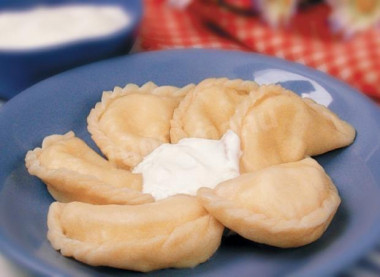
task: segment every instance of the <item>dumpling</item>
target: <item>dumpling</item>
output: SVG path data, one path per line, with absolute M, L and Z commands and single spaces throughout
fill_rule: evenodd
M 314 116 L 313 121 L 314 128 L 310 128 L 307 133 L 308 148 L 307 149 L 307 155 L 312 156 L 322 154 L 335 149 L 350 145 L 354 141 L 356 133 L 355 129 L 348 123 L 342 120 L 335 114 L 327 108 L 308 98 L 304 98 L 303 101 L 307 106 L 310 114 L 317 114 L 320 116 Z
M 264 168 L 271 165 L 300 160 L 307 156 L 316 155 L 351 144 L 355 137 L 355 131 L 352 126 L 337 117 L 333 112 L 309 99 L 303 99 L 294 93 L 277 85 L 260 86 L 257 93 L 250 94 L 237 108 L 235 113 L 230 122 L 231 128 L 240 136 L 242 153 L 241 162 L 241 172 L 250 172 Z
M 283 248 L 301 246 L 317 240 L 325 231 L 333 217 L 340 203 L 340 198 L 336 188 L 321 166 L 314 160 L 309 157 L 301 161 L 272 166 L 252 173 L 247 173 L 219 184 L 215 189 L 203 188 L 199 189 L 197 195 L 201 202 L 208 211 L 213 216 L 225 226 L 243 237 L 253 241 Z
M 96 144 L 110 161 L 119 167 L 126 168 L 131 168 L 138 164 L 144 156 L 148 154 L 160 144 L 169 142 L 169 137 L 170 121 L 174 110 L 186 93 L 192 89 L 195 85 L 189 85 L 183 88 L 179 88 L 171 86 L 163 86 L 159 87 L 151 82 L 149 82 L 140 87 L 134 84 L 129 84 L 123 88 L 116 87 L 113 92 L 104 92 L 101 100 L 90 113 L 87 120 L 88 124 L 88 130 Z
M 241 101 L 247 97 L 250 92 L 255 90 L 259 87 L 255 82 L 249 81 L 244 81 L 239 79 L 231 80 L 224 78 L 210 78 L 203 81 L 196 85 L 195 89 L 188 93 L 175 110 L 171 121 L 170 138 L 172 143 L 177 143 L 181 138 L 191 137 L 213 139 L 220 139 L 223 134 L 229 129 L 229 120 L 234 113 L 236 107 Z
M 126 170 L 118 169 L 87 146 L 85 142 L 76 137 L 74 133 L 71 131 L 63 135 L 52 135 L 45 138 L 42 143 L 42 148 L 36 148 L 32 151 L 28 151 L 25 158 L 26 166 L 30 174 L 38 177 L 46 183 L 49 191 L 55 199 L 62 202 L 79 201 L 98 204 L 106 204 L 110 203 L 119 204 L 137 204 L 151 202 L 155 201 L 150 194 L 142 194 L 142 176 L 139 174 L 134 174 Z
M 205 210 L 194 196 L 177 195 L 152 203 L 132 206 L 126 205 L 94 205 L 77 202 L 72 202 L 67 204 L 55 202 L 50 206 L 48 214 L 48 239 L 56 250 L 60 250 L 63 255 L 72 257 L 80 261 L 93 266 L 109 266 L 119 268 L 146 272 L 158 269 L 173 267 L 180 268 L 193 267 L 209 259 L 219 247 L 224 227 Z

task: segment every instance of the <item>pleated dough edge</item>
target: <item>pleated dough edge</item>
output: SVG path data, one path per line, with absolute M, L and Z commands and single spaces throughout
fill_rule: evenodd
M 214 85 L 223 86 L 230 88 L 242 87 L 250 85 L 251 86 L 257 85 L 256 90 L 259 86 L 253 81 L 239 79 L 217 78 L 209 78 L 200 82 L 195 88 L 182 99 L 178 107 L 174 111 L 172 120 L 170 122 L 171 126 L 170 131 L 170 139 L 172 143 L 176 143 L 183 138 L 189 137 L 189 135 L 184 129 L 182 121 L 183 115 L 186 114 L 190 106 L 197 94 L 199 89 L 203 89 Z
M 335 214 L 338 207 L 341 201 L 337 195 L 332 195 L 324 201 L 320 208 L 299 219 L 289 220 L 281 220 L 270 218 L 263 214 L 255 214 L 248 210 L 238 207 L 231 201 L 225 199 L 214 194 L 211 189 L 205 188 L 200 190 L 198 196 L 201 202 L 208 211 L 223 224 L 228 228 L 248 239 L 257 242 L 284 248 L 303 246 L 312 242 L 319 238 L 324 232 Z
M 235 113 L 230 120 L 230 124 L 231 128 L 235 133 L 240 134 L 241 128 L 243 124 L 243 121 L 247 113 L 257 105 L 264 101 L 268 98 L 273 96 L 277 96 L 286 95 L 292 97 L 299 97 L 298 95 L 291 91 L 284 88 L 279 85 L 263 85 L 259 87 L 257 92 L 250 93 L 248 97 L 240 103 L 237 107 Z
M 42 143 L 42 148 L 38 147 L 33 150 L 28 151 L 25 157 L 25 164 L 29 174 L 36 176 L 46 183 L 48 190 L 55 199 L 62 202 L 81 201 L 96 204 L 105 204 L 109 203 L 120 204 L 138 204 L 154 202 L 154 198 L 149 194 L 145 194 L 137 190 L 126 188 L 121 188 L 113 187 L 112 184 L 105 184 L 94 177 L 81 174 L 65 169 L 51 170 L 42 166 L 39 161 L 39 157 L 42 152 L 44 147 L 47 147 L 57 142 L 57 141 L 69 139 L 75 136 L 74 132 L 70 131 L 63 135 L 52 135 L 45 138 Z
M 342 137 L 346 139 L 341 143 L 346 146 L 352 144 L 355 139 L 356 135 L 356 131 L 354 127 L 350 124 L 344 120 L 339 117 L 339 116 L 329 109 L 324 106 L 319 104 L 313 100 L 308 98 L 303 98 L 304 103 L 310 108 L 314 111 L 319 110 L 325 117 L 326 118 L 330 119 L 335 128 L 338 133 L 342 134 Z M 309 155 L 317 155 L 322 153 L 312 153 Z
M 103 153 L 108 159 L 118 167 L 130 169 L 136 165 L 144 158 L 138 153 L 131 151 L 123 151 L 113 143 L 113 142 L 101 129 L 99 125 L 99 120 L 107 108 L 115 99 L 134 93 L 150 94 L 171 97 L 183 97 L 194 88 L 193 83 L 181 88 L 171 86 L 158 86 L 152 82 L 148 82 L 140 87 L 134 84 L 128 84 L 123 88 L 117 87 L 112 91 L 104 91 L 100 102 L 96 103 L 95 107 L 91 110 L 87 118 L 88 127 L 87 128 L 92 138 Z M 163 142 L 152 138 L 146 138 L 147 144 L 152 145 L 153 148 L 159 146 Z
M 47 219 L 48 230 L 47 237 L 54 249 L 60 251 L 62 255 L 75 258 L 77 260 L 93 266 L 109 266 L 124 269 L 146 272 L 170 267 L 179 268 L 191 268 L 208 260 L 216 251 L 220 245 L 224 227 L 213 217 L 209 213 L 198 218 L 176 227 L 168 237 L 156 237 L 143 243 L 148 249 L 150 245 L 162 247 L 161 253 L 153 253 L 147 249 L 141 249 L 134 251 L 141 246 L 140 242 L 129 243 L 116 242 L 104 243 L 100 245 L 96 245 L 69 238 L 65 236 L 63 228 L 60 223 L 60 216 L 64 203 L 55 202 L 50 205 Z M 170 259 L 167 261 L 162 261 L 166 253 L 170 253 Z M 201 241 L 199 232 L 205 232 L 206 234 Z M 204 252 L 201 256 L 193 251 Z M 171 253 L 173 248 L 178 253 Z M 185 245 L 177 243 L 185 241 Z M 119 254 L 124 252 L 124 256 Z M 198 228 L 200 224 L 202 227 Z
M 319 208 L 300 218 L 296 218 L 291 220 L 285 219 L 277 219 L 266 216 L 268 215 L 253 212 L 238 206 L 232 201 L 217 195 L 213 189 L 207 188 L 202 188 L 198 190 L 197 197 L 208 212 L 228 228 L 244 237 L 253 241 L 284 248 L 302 246 L 311 243 L 320 237 L 324 232 L 330 223 L 336 212 L 341 202 L 337 189 L 327 174 L 325 175 L 330 181 L 329 186 L 330 192 L 328 198 L 323 201 Z M 318 167 L 324 171 L 324 169 L 317 163 Z
M 275 96 L 287 95 L 291 97 L 296 97 L 300 99 L 306 106 L 314 111 L 319 110 L 326 118 L 330 119 L 337 131 L 343 135 L 343 137 L 347 137 L 344 144 L 349 145 L 355 140 L 356 130 L 347 122 L 340 118 L 332 111 L 324 106 L 317 103 L 313 100 L 308 98 L 303 98 L 298 95 L 292 91 L 286 89 L 279 85 L 263 85 L 258 88 L 258 93 L 251 93 L 236 109 L 235 114 L 231 117 L 230 124 L 231 128 L 235 133 L 240 134 L 241 128 L 243 124 L 243 121 L 247 113 L 257 105 L 266 100 L 268 97 Z M 308 153 L 313 156 L 317 155 L 322 153 Z

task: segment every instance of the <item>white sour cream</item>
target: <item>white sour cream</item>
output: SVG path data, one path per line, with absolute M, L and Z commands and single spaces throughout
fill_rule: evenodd
M 213 188 L 220 182 L 239 176 L 240 140 L 238 136 L 232 131 L 228 131 L 220 140 L 215 140 L 195 138 L 186 138 L 181 140 L 176 144 L 162 144 L 143 159 L 133 170 L 134 173 L 142 173 L 143 177 L 143 193 L 151 193 L 156 200 L 180 193 L 196 195 L 197 190 L 201 187 L 208 187 Z
M 101 36 L 115 32 L 119 30 L 130 23 L 131 17 L 123 10 L 116 6 L 74 4 L 70 5 L 47 7 L 42 6 L 27 10 L 17 11 L 6 11 L 0 12 L 0 49 L 26 49 L 51 46 L 82 39 L 87 39 Z

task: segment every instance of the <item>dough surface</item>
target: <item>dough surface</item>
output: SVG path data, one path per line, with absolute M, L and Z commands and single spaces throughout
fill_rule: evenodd
M 55 249 L 60 250 L 63 255 L 71 257 L 93 266 L 107 266 L 145 272 L 163 268 L 174 267 L 178 268 L 193 267 L 209 259 L 219 246 L 224 228 L 221 224 L 208 214 L 195 197 L 184 195 L 178 195 L 152 203 L 131 206 L 127 205 L 94 205 L 77 202 L 72 202 L 67 204 L 55 202 L 50 207 L 48 215 L 48 238 Z
M 220 139 L 223 134 L 229 129 L 229 120 L 234 113 L 236 107 L 241 101 L 247 97 L 250 92 L 255 90 L 259 87 L 255 82 L 249 81 L 244 81 L 239 79 L 231 80 L 224 78 L 209 78 L 199 83 L 192 91 L 188 93 L 175 110 L 171 122 L 170 137 L 172 143 L 177 143 L 181 138 L 191 137 L 213 139 Z
M 130 84 L 103 93 L 101 101 L 96 104 L 87 117 L 88 131 L 105 158 L 95 152 L 72 132 L 61 135 L 50 135 L 43 140 L 42 146 L 27 152 L 25 161 L 28 172 L 45 182 L 48 190 L 57 201 L 51 204 L 48 214 L 48 240 L 61 254 L 92 266 L 106 266 L 144 272 L 168 268 L 184 268 L 193 267 L 208 260 L 218 250 L 225 226 L 248 240 L 284 248 L 303 246 L 319 239 L 328 227 L 341 202 L 337 189 L 322 167 L 310 157 L 351 144 L 355 138 L 355 129 L 328 109 L 277 85 L 258 86 L 255 82 L 238 79 L 208 78 L 196 85 L 191 84 L 184 87 L 162 86 L 149 82 L 141 86 Z M 213 152 L 209 144 L 201 144 L 193 139 L 193 144 L 178 143 L 182 138 L 198 138 L 218 140 L 227 132 L 235 133 L 236 143 Z M 148 156 L 153 150 L 160 151 L 167 146 L 156 148 L 165 143 L 172 143 L 175 150 L 153 158 Z M 220 172 L 230 173 L 227 178 L 210 183 Z M 144 158 L 148 169 L 139 171 L 139 164 Z M 156 202 L 152 195 L 158 191 L 163 197 Z M 145 189 L 141 174 L 131 173 L 144 171 Z M 192 183 L 187 183 L 194 175 L 198 178 Z M 177 186 L 184 186 L 184 190 L 178 191 Z M 158 165 L 160 170 L 149 171 Z M 179 159 L 181 150 L 186 155 Z M 232 161 L 234 166 L 224 166 Z M 192 196 L 183 192 L 197 194 Z
M 334 149 L 346 146 L 352 143 L 355 137 L 355 129 L 346 122 L 338 118 L 333 112 L 309 99 L 304 99 L 292 92 L 277 85 L 268 85 L 259 87 L 258 93 L 251 93 L 237 108 L 235 113 L 230 122 L 231 129 L 239 135 L 241 140 L 241 148 L 243 153 L 241 159 L 241 172 L 252 172 L 272 165 L 301 160 L 307 156 L 318 155 Z
M 104 92 L 101 100 L 91 111 L 87 119 L 88 125 L 88 130 L 91 134 L 92 138 L 103 153 L 110 161 L 119 167 L 128 169 L 133 167 L 139 163 L 145 155 L 149 154 L 154 149 L 161 144 L 169 142 L 170 121 L 174 110 L 186 93 L 193 89 L 194 85 L 189 85 L 183 88 L 179 88 L 172 86 L 158 86 L 151 82 L 149 82 L 140 87 L 134 84 L 129 84 L 123 88 L 116 87 L 113 92 Z
M 150 194 L 142 194 L 142 176 L 139 174 L 134 174 L 126 170 L 119 169 L 103 158 L 90 148 L 80 139 L 76 137 L 74 133 L 71 131 L 63 135 L 52 135 L 47 137 L 43 140 L 41 149 L 38 147 L 27 153 L 25 158 L 26 166 L 30 174 L 38 177 L 45 182 L 49 191 L 55 199 L 62 202 L 79 201 L 98 204 L 137 204 L 155 201 Z
M 321 166 L 314 160 L 309 157 L 301 161 L 272 166 L 252 173 L 247 173 L 218 185 L 215 189 L 203 188 L 199 189 L 197 195 L 204 207 L 219 221 L 228 228 L 244 237 L 253 241 L 283 248 L 301 246 L 317 240 L 325 231 L 333 217 L 341 201 L 336 188 Z

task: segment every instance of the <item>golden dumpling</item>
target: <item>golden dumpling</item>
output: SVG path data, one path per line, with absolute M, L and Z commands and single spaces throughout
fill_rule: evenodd
M 242 100 L 246 98 L 251 91 L 256 90 L 258 86 L 255 82 L 249 81 L 244 81 L 239 79 L 231 80 L 224 78 L 210 78 L 203 81 L 196 85 L 195 89 L 188 93 L 175 110 L 171 122 L 170 137 L 172 143 L 177 143 L 181 138 L 191 137 L 213 139 L 220 139 L 223 134 L 229 129 L 229 120 L 234 113 L 236 107 Z
M 46 183 L 49 191 L 55 199 L 62 202 L 79 201 L 98 204 L 106 204 L 110 203 L 121 204 L 137 204 L 155 201 L 150 194 L 142 194 L 142 176 L 139 174 L 134 174 L 126 170 L 118 169 L 87 146 L 85 142 L 75 136 L 74 132 L 69 132 L 64 135 L 52 135 L 45 138 L 42 144 L 42 148 L 37 148 L 27 153 L 25 159 L 27 168 L 30 174 L 38 177 Z
M 331 180 L 326 174 L 321 166 L 314 160 L 309 157 L 301 161 L 272 166 L 255 172 L 244 174 L 238 177 L 219 184 L 215 189 L 203 188 L 199 189 L 197 195 L 201 202 L 208 211 L 212 215 L 226 227 L 246 238 L 253 241 L 279 247 L 298 247 L 313 242 L 323 234 L 333 217 L 340 203 L 340 198 L 336 189 Z
M 241 172 L 250 172 L 277 164 L 300 160 L 307 156 L 321 154 L 337 148 L 349 145 L 355 139 L 355 131 L 353 127 L 336 116 L 333 112 L 309 99 L 303 99 L 294 93 L 276 85 L 260 86 L 258 93 L 252 93 L 237 107 L 235 115 L 231 119 L 231 129 L 240 136 L 242 153 L 241 162 Z
M 87 120 L 88 124 L 88 129 L 92 136 L 92 138 L 108 159 L 119 167 L 126 168 L 131 168 L 138 164 L 144 156 L 148 154 L 158 146 L 163 143 L 169 142 L 169 137 L 170 121 L 174 110 L 185 94 L 193 88 L 193 85 L 189 85 L 183 88 L 179 88 L 171 86 L 163 86 L 159 87 L 151 82 L 149 82 L 140 87 L 133 84 L 129 84 L 123 88 L 116 87 L 113 92 L 104 92 L 101 100 L 90 113 Z
M 224 228 L 221 224 L 208 214 L 195 197 L 184 195 L 177 195 L 152 203 L 132 206 L 126 205 L 94 205 L 77 202 L 73 202 L 66 204 L 55 202 L 50 207 L 48 215 L 48 238 L 54 248 L 61 251 L 64 256 L 68 256 L 93 266 L 107 266 L 145 272 L 165 268 L 174 267 L 178 268 L 193 267 L 209 259 L 219 246 Z

